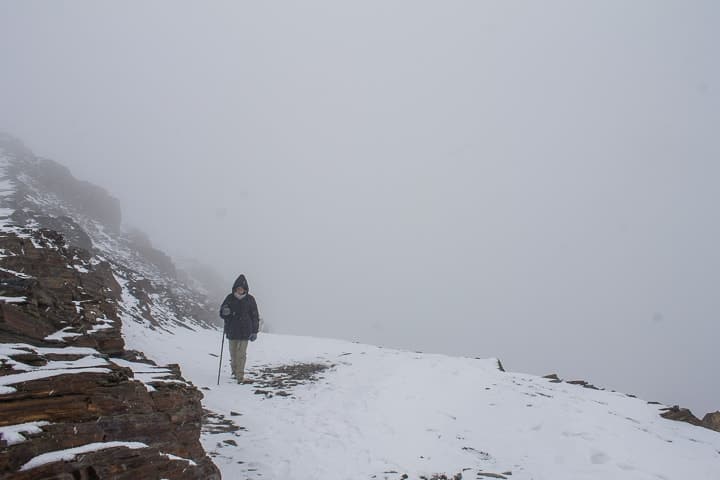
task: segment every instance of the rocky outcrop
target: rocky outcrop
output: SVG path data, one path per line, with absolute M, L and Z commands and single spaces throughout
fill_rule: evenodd
M 701 420 L 694 415 L 689 409 L 676 406 L 660 408 L 660 416 L 670 420 L 681 421 L 720 432 L 720 411 L 713 413 L 709 413 Z M 583 380 L 573 380 L 564 382 L 586 388 L 597 390 L 604 390 L 593 385 Z M 559 378 L 557 374 L 553 373 L 542 377 L 553 383 L 560 383 L 564 381 Z M 647 404 L 657 405 L 661 405 L 659 402 L 651 401 Z M 625 394 L 629 397 L 635 398 L 635 395 Z
M 61 233 L 69 244 L 85 250 L 91 251 L 93 247 L 92 239 L 71 217 L 63 215 L 57 216 L 44 215 L 29 209 L 16 210 L 11 217 L 14 224 L 21 225 L 36 224 L 42 228 L 55 231 Z
M 720 432 L 720 411 L 706 414 L 701 421 L 698 417 L 696 417 L 688 408 L 682 408 L 677 405 L 676 406 L 660 409 L 664 412 L 660 415 L 667 419 L 685 422 L 694 425 L 703 427 Z
M 61 233 L 67 242 L 109 263 L 114 274 L 121 278 L 144 299 L 142 309 L 131 308 L 126 313 L 137 320 L 147 320 L 158 326 L 165 324 L 198 325 L 217 324 L 217 306 L 225 292 L 226 287 L 211 300 L 207 299 L 211 289 L 203 288 L 186 276 L 181 278 L 172 259 L 153 245 L 147 235 L 136 229 L 120 230 L 120 211 L 115 212 L 116 200 L 109 196 L 102 200 L 104 190 L 75 179 L 66 168 L 46 159 L 38 158 L 18 140 L 0 133 L 0 182 L 4 185 L 0 192 L 0 213 L 5 209 L 12 212 L 9 219 L 14 226 L 51 230 Z
M 138 353 L 125 350 L 121 334 L 123 286 L 119 283 L 110 264 L 66 243 L 62 235 L 50 230 L 7 228 L 0 235 L 0 448 L 0 479 L 127 479 L 150 478 L 185 479 L 220 479 L 219 472 L 202 448 L 199 439 L 203 414 L 200 391 L 183 379 L 177 365 L 157 366 Z
M 707 414 L 703 417 L 702 424 L 704 427 L 720 432 L 720 411 L 715 411 L 717 412 Z

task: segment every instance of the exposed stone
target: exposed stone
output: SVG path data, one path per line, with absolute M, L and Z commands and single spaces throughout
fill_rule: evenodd
M 699 426 L 702 426 L 702 422 L 687 408 L 681 408 L 677 405 L 668 408 L 660 409 L 665 413 L 661 413 L 662 418 L 684 422 Z
M 661 409 L 661 416 L 667 419 L 685 422 L 694 425 L 703 427 L 720 432 L 720 411 L 706 414 L 701 421 L 688 408 L 682 408 L 677 405 L 676 406 Z
M 0 271 L 0 296 L 25 297 L 23 302 L 0 303 L 0 342 L 12 344 L 12 351 L 0 369 L 0 375 L 6 377 L 53 362 L 72 362 L 82 359 L 97 367 L 94 371 L 83 371 L 69 363 L 66 369 L 60 365 L 53 375 L 10 384 L 14 391 L 0 393 L 0 426 L 42 421 L 47 423 L 39 433 L 25 435 L 28 440 L 11 445 L 0 439 L 0 477 L 21 480 L 38 479 L 147 478 L 188 479 L 220 479 L 219 471 L 204 451 L 199 441 L 203 416 L 200 391 L 183 380 L 178 365 L 168 365 L 166 375 L 175 382 L 154 381 L 151 388 L 134 379 L 132 370 L 113 363 L 114 357 L 154 365 L 139 352 L 125 351 L 117 305 L 121 291 L 108 264 L 91 262 L 89 253 L 68 245 L 57 232 L 29 229 L 26 239 L 14 234 L 0 236 L 0 248 L 7 254 L 0 261 L 4 270 Z M 57 461 L 26 470 L 19 470 L 28 462 L 39 455 L 104 442 L 140 442 L 148 448 L 130 449 L 125 447 L 107 448 L 80 455 L 69 461 Z M 62 352 L 69 347 L 88 347 L 94 350 L 75 351 Z M 47 354 L 43 349 L 53 347 Z
M 305 383 L 316 382 L 322 377 L 319 374 L 335 366 L 331 364 L 309 363 L 296 363 L 292 364 L 284 365 L 273 367 L 267 367 L 251 372 L 253 376 L 252 382 L 257 388 L 254 393 L 260 395 L 264 395 L 271 398 L 273 395 L 286 396 L 292 395 L 286 391 L 298 385 Z
M 17 210 L 12 214 L 11 218 L 16 224 L 25 225 L 34 222 L 38 224 L 41 228 L 52 230 L 62 233 L 68 243 L 73 246 L 89 251 L 93 248 L 92 240 L 88 234 L 71 218 L 67 216 L 56 216 L 46 215 L 26 208 Z
M 567 381 L 566 383 L 575 385 L 579 385 L 585 388 L 597 390 L 601 390 L 599 388 L 583 380 L 574 380 L 570 381 Z
M 713 413 L 709 413 L 705 415 L 702 421 L 702 425 L 707 428 L 720 432 L 720 410 Z

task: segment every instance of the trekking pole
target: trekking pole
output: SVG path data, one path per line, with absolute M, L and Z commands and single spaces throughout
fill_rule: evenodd
M 221 349 L 219 362 L 218 373 L 217 381 L 217 385 L 219 385 L 220 377 L 222 362 L 223 350 L 224 346 L 225 334 L 226 334 L 225 330 L 225 326 L 224 325 L 223 332 L 221 343 Z

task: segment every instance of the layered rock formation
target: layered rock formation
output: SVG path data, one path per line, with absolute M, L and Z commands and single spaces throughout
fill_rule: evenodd
M 167 275 L 163 269 L 144 259 L 116 230 L 120 218 L 111 203 L 93 208 L 76 208 L 76 203 L 96 202 L 104 193 L 92 188 L 83 193 L 82 184 L 74 184 L 63 169 L 59 178 L 45 179 L 30 167 L 46 165 L 15 144 L 0 146 L 0 479 L 220 479 L 219 472 L 199 443 L 203 415 L 200 391 L 183 379 L 177 365 L 157 366 L 140 352 L 126 351 L 121 333 L 123 322 L 141 322 L 154 329 L 172 323 L 192 328 L 211 316 L 208 300 Z
M 177 366 L 157 367 L 138 353 L 125 351 L 121 333 L 120 303 L 122 291 L 107 262 L 94 263 L 87 252 L 68 246 L 58 233 L 46 230 L 22 231 L 6 233 L 0 238 L 0 247 L 4 257 L 0 263 L 0 340 L 2 347 L 0 377 L 0 476 L 20 479 L 59 478 L 60 473 L 68 474 L 67 478 L 145 478 L 202 479 L 219 478 L 219 473 L 199 444 L 202 415 L 201 393 L 183 380 Z M 70 461 L 63 461 L 63 451 L 95 444 L 91 451 Z M 7 437 L 12 425 L 21 437 Z M 47 462 L 38 461 L 44 454 Z

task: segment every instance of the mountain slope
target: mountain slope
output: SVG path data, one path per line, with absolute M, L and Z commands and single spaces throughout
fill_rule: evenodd
M 4 223 L 14 228 L 47 229 L 59 232 L 70 245 L 92 253 L 94 263 L 105 262 L 110 264 L 114 275 L 123 280 L 126 289 L 138 299 L 140 306 L 124 313 L 139 321 L 148 321 L 159 327 L 168 324 L 193 325 L 205 325 L 216 321 L 215 306 L 211 304 L 205 294 L 187 285 L 180 277 L 170 257 L 153 247 L 144 235 L 132 229 L 125 231 L 120 224 L 121 213 L 118 202 L 101 188 L 74 178 L 66 168 L 50 160 L 37 157 L 19 141 L 7 135 L 0 134 L 0 168 L 6 190 L 0 201 L 7 218 Z
M 118 229 L 119 211 L 102 190 L 78 181 L 52 162 L 36 158 L 17 142 L 0 137 L 0 478 L 20 480 L 57 479 L 61 478 L 133 480 L 139 478 L 162 478 L 178 480 L 219 479 L 219 472 L 198 442 L 203 418 L 200 392 L 183 378 L 177 365 L 159 366 L 146 359 L 142 353 L 126 350 L 121 334 L 121 322 L 139 322 L 158 331 L 171 326 L 189 328 L 206 325 L 201 315 L 191 316 L 193 311 L 202 313 L 206 299 L 174 280 L 161 265 L 148 259 Z
M 220 333 L 214 330 L 176 331 L 171 335 L 143 330 L 138 324 L 124 324 L 125 342 L 161 362 L 179 359 L 188 378 L 204 390 L 206 407 L 244 429 L 237 431 L 204 432 L 202 440 L 226 478 L 328 479 L 345 478 L 430 478 L 437 474 L 467 478 L 487 478 L 493 474 L 518 480 L 646 479 L 651 480 L 717 480 L 720 476 L 720 433 L 659 417 L 659 406 L 619 393 L 595 390 L 530 375 L 501 372 L 495 359 L 472 359 L 399 351 L 333 340 L 264 334 L 249 347 L 248 369 L 254 384 L 236 385 L 230 379 L 227 359 L 223 360 L 221 386 L 216 386 Z
M 217 471 L 202 446 L 228 479 L 445 478 L 508 478 L 529 480 L 682 479 L 717 480 L 720 476 L 720 433 L 659 417 L 661 407 L 620 393 L 595 390 L 546 378 L 500 371 L 496 359 L 469 359 L 392 350 L 340 341 L 264 334 L 248 348 L 251 384 L 238 385 L 230 381 L 227 356 L 222 360 L 221 385 L 216 385 L 221 333 L 214 325 L 217 305 L 179 274 L 171 258 L 154 248 L 143 234 L 123 230 L 118 202 L 101 189 L 79 181 L 52 161 L 37 158 L 16 140 L 0 135 L 0 407 L 0 477 L 5 478 L 217 478 Z

